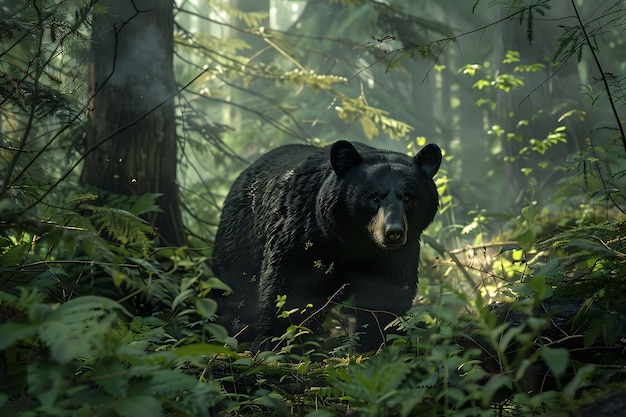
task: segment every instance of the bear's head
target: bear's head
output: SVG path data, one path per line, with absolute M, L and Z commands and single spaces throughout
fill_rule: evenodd
M 330 148 L 330 162 L 333 171 L 319 202 L 322 206 L 327 228 L 329 220 L 332 224 L 331 229 L 342 241 L 367 245 L 373 243 L 376 247 L 386 250 L 393 250 L 403 247 L 409 242 L 417 242 L 423 230 L 432 222 L 438 208 L 438 194 L 433 178 L 440 166 L 442 157 L 440 148 L 434 144 L 427 145 L 414 157 L 395 152 L 376 149 L 362 144 L 355 144 L 345 141 L 338 141 Z

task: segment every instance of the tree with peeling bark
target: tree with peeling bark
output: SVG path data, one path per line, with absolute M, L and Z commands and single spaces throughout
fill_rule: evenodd
M 177 143 L 174 102 L 176 84 L 173 69 L 173 1 L 131 0 L 119 1 L 109 0 L 99 2 L 101 12 L 93 15 L 93 42 L 91 48 L 91 74 L 92 104 L 87 131 L 87 145 L 89 152 L 85 160 L 80 182 L 109 193 L 127 195 L 161 194 L 156 201 L 163 212 L 150 212 L 145 219 L 157 229 L 162 244 L 177 246 L 185 244 L 178 186 L 176 182 L 177 166 Z

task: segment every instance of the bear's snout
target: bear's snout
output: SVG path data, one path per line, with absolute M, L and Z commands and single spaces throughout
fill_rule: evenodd
M 387 225 L 385 233 L 387 239 L 394 242 L 399 240 L 403 237 L 404 233 L 404 229 L 403 224 L 398 223 L 395 223 Z
M 400 247 L 406 243 L 408 228 L 406 216 L 403 209 L 395 205 L 380 207 L 370 223 L 369 230 L 373 240 L 378 246 L 384 249 L 395 249 Z

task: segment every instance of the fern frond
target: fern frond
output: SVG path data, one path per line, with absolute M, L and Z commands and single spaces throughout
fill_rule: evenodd
M 571 267 L 584 262 L 588 262 L 592 260 L 597 258 L 597 255 L 590 251 L 581 251 L 571 254 L 564 258 L 562 265 L 566 267 Z
M 602 223 L 582 226 L 558 233 L 550 238 L 540 242 L 537 246 L 540 251 L 555 251 L 559 253 L 561 266 L 567 269 L 585 264 L 589 267 L 595 268 L 599 261 L 603 266 L 609 263 L 613 265 L 622 264 L 626 261 L 626 243 L 622 237 L 625 227 L 625 222 L 611 221 Z
M 66 206 L 72 207 L 74 208 L 87 201 L 95 201 L 98 197 L 98 195 L 93 193 L 86 193 L 71 197 L 65 202 Z
M 149 247 L 150 241 L 150 237 L 156 235 L 154 228 L 144 220 L 125 210 L 118 209 L 107 207 L 102 207 L 90 205 L 83 206 L 93 212 L 91 219 L 96 225 L 99 232 L 105 231 L 112 238 L 118 241 L 124 245 L 131 244 L 137 244 L 145 251 Z
M 51 117 L 57 117 L 67 122 L 79 123 L 82 107 L 78 99 L 72 95 L 51 87 L 41 84 L 37 84 L 29 80 L 16 80 L 5 73 L 0 79 L 0 98 L 5 101 L 17 107 L 22 111 L 26 111 L 32 107 L 35 107 L 37 116 L 42 118 Z
M 532 5 L 528 10 L 527 29 L 527 38 L 529 45 L 532 45 L 534 38 L 534 22 L 533 15 L 534 17 Z

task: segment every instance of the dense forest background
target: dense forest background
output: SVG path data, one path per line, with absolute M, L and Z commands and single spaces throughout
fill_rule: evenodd
M 582 415 L 623 413 L 626 328 L 625 201 L 624 186 L 626 139 L 623 129 L 626 9 L 623 1 L 485 0 L 308 0 L 122 0 L 0 1 L 0 409 L 8 415 L 312 415 Z M 284 312 L 286 332 L 279 350 L 250 354 L 213 319 L 218 306 L 214 296 L 226 288 L 211 272 L 211 249 L 223 199 L 236 175 L 262 153 L 286 143 L 328 144 L 340 139 L 356 140 L 411 154 L 430 141 L 444 149 L 444 163 L 436 178 L 441 210 L 423 238 L 418 303 L 397 325 L 386 347 L 364 358 L 351 352 L 338 334 L 336 351 L 323 352 L 301 344 L 297 336 L 305 311 Z

